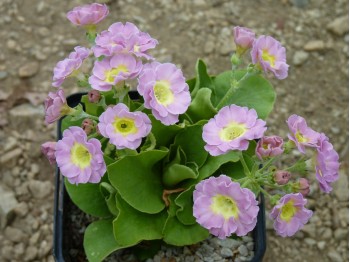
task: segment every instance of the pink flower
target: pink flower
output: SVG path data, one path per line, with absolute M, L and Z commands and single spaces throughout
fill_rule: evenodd
M 56 146 L 56 142 L 46 142 L 41 145 L 41 150 L 42 152 L 46 157 L 49 161 L 51 165 L 55 165 L 56 164 L 55 151 Z
M 101 97 L 101 93 L 97 90 L 92 90 L 88 92 L 88 99 L 90 103 L 98 103 L 100 101 Z
M 100 141 L 94 138 L 88 140 L 85 131 L 79 127 L 73 126 L 63 131 L 63 138 L 57 142 L 55 155 L 58 166 L 63 176 L 67 177 L 68 181 L 73 184 L 86 183 L 88 182 L 93 183 L 99 183 L 106 170 L 106 165 L 103 158 L 103 154 Z
M 168 63 L 161 64 L 157 62 L 153 62 L 150 64 L 146 64 L 143 69 L 138 80 L 137 91 L 143 96 L 145 108 L 151 109 L 154 116 L 165 125 L 170 125 L 175 124 L 178 120 L 179 115 L 185 113 L 190 104 L 191 100 L 189 89 L 181 70 L 177 68 L 174 64 Z
M 130 79 L 137 77 L 140 72 L 142 68 L 142 61 L 136 60 L 133 56 L 126 54 L 117 54 L 112 57 L 103 59 L 102 61 L 96 61 L 93 68 L 92 74 L 89 78 L 89 82 L 93 89 L 101 91 L 109 91 L 113 86 L 122 81 Z
M 274 74 L 276 78 L 281 79 L 285 79 L 288 75 L 288 69 L 289 65 L 286 62 L 286 51 L 284 47 L 275 39 L 269 36 L 262 35 L 254 41 L 253 46 L 251 52 L 252 62 L 259 65 L 266 72 L 270 71 Z
M 290 131 L 291 131 L 291 134 L 288 134 L 288 138 L 292 141 L 294 142 L 298 149 L 301 153 L 305 154 L 305 146 L 310 147 L 317 147 L 318 142 L 321 135 L 317 132 L 308 127 L 306 122 L 305 119 L 299 116 L 294 114 L 289 117 L 287 121 L 288 126 Z
M 284 237 L 293 235 L 304 226 L 312 216 L 313 212 L 305 208 L 307 201 L 300 192 L 295 194 L 289 194 L 285 195 L 280 199 L 278 204 L 274 207 L 270 214 L 270 218 L 274 221 L 274 228 L 278 234 Z
M 287 171 L 281 170 L 279 170 L 274 173 L 274 181 L 279 185 L 284 185 L 288 183 L 291 177 L 291 173 Z
M 127 106 L 121 103 L 113 107 L 109 107 L 105 112 L 100 115 L 99 120 L 98 129 L 102 136 L 109 138 L 111 143 L 115 145 L 119 149 L 129 148 L 130 149 L 137 149 L 140 145 L 142 141 L 142 138 L 147 136 L 150 132 L 151 128 L 151 121 L 145 113 L 141 112 L 130 112 Z
M 107 16 L 109 12 L 108 7 L 104 4 L 92 3 L 94 4 L 89 4 L 81 6 L 76 7 L 67 13 L 67 19 L 74 24 L 80 26 L 84 26 L 96 24 L 103 20 Z
M 335 182 L 339 177 L 339 167 L 340 165 L 339 160 L 339 156 L 333 147 L 326 135 L 322 133 L 318 141 L 317 153 L 316 162 L 317 162 L 316 167 L 316 179 L 318 180 L 320 187 L 323 192 L 328 193 L 332 190 L 331 183 Z
M 96 44 L 93 50 L 96 57 L 103 56 L 110 56 L 114 54 L 123 53 L 131 53 L 138 57 L 143 57 L 147 59 L 153 59 L 153 57 L 148 54 L 148 50 L 155 48 L 158 43 L 157 40 L 153 39 L 148 33 L 142 32 L 133 24 L 128 22 L 124 25 L 125 24 L 119 22 L 113 24 L 109 27 L 107 31 L 101 32 L 96 38 Z
M 193 214 L 199 224 L 210 231 L 210 233 L 221 239 L 223 239 L 234 233 L 238 236 L 243 236 L 254 229 L 257 221 L 257 216 L 259 208 L 258 203 L 255 199 L 255 195 L 249 190 L 245 188 L 241 188 L 239 183 L 233 182 L 229 176 L 221 175 L 218 177 L 211 177 L 197 184 L 193 193 L 193 199 L 194 203 L 193 208 Z
M 256 148 L 256 154 L 260 160 L 267 157 L 272 157 L 277 156 L 282 154 L 284 150 L 283 147 L 283 140 L 281 137 L 277 136 L 263 136 L 258 142 Z
M 300 178 L 297 183 L 297 191 L 300 192 L 305 198 L 310 192 L 310 185 L 308 180 L 304 178 Z
M 93 121 L 94 120 L 92 120 L 88 118 L 87 118 L 85 119 L 84 119 L 81 125 L 81 127 L 87 135 L 91 134 L 91 132 L 95 129 L 95 125 Z
M 79 60 L 84 61 L 90 54 L 90 49 L 84 47 L 78 46 L 77 45 L 74 49 L 74 51 L 69 54 L 68 58 L 71 59 L 81 59 Z
M 242 151 L 247 149 L 249 144 L 249 140 L 257 139 L 262 137 L 267 128 L 265 128 L 266 122 L 258 118 L 256 111 L 253 109 L 249 109 L 246 107 L 242 107 L 235 105 L 229 105 L 231 106 L 226 106 L 221 109 L 214 118 L 210 119 L 207 124 L 204 125 L 203 130 L 203 139 L 206 143 L 205 148 L 211 155 L 215 156 L 224 154 L 231 150 L 238 150 Z
M 237 26 L 233 28 L 234 41 L 237 47 L 237 52 L 240 56 L 241 55 L 246 52 L 246 50 L 250 49 L 255 39 L 255 33 L 250 29 L 243 27 L 241 27 Z
M 63 116 L 66 115 L 72 110 L 67 104 L 63 89 L 60 89 L 56 92 L 49 92 L 48 96 L 45 100 L 44 102 L 45 114 L 45 124 L 49 124 L 53 123 Z

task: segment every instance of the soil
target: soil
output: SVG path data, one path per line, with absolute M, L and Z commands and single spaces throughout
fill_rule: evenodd
M 312 128 L 327 135 L 339 154 L 341 163 L 340 178 L 329 195 L 320 192 L 315 179 L 311 177 L 311 193 L 309 197 L 309 206 L 315 213 L 309 224 L 294 237 L 284 239 L 276 235 L 268 219 L 268 247 L 264 261 L 348 261 L 348 232 L 349 210 L 348 206 L 349 122 L 348 66 L 349 50 L 349 10 L 348 1 L 342 0 L 194 0 L 155 0 L 151 1 L 133 0 L 111 0 L 107 2 L 111 13 L 99 28 L 106 29 L 112 22 L 132 22 L 158 40 L 160 44 L 152 54 L 159 62 L 171 62 L 181 67 L 187 79 L 193 77 L 196 58 L 201 58 L 208 64 L 209 72 L 215 74 L 230 69 L 230 55 L 235 49 L 232 38 L 232 27 L 238 25 L 251 28 L 258 34 L 271 35 L 280 41 L 287 49 L 287 61 L 290 66 L 288 78 L 281 81 L 270 78 L 277 93 L 277 103 L 268 120 L 268 135 L 276 134 L 286 138 L 288 130 L 285 121 L 292 113 L 305 117 Z M 84 45 L 84 34 L 81 29 L 71 25 L 65 17 L 66 12 L 78 5 L 91 2 L 86 0 L 39 0 L 35 1 L 21 0 L 0 0 L 0 118 L 0 180 L 1 208 L 0 261 L 52 261 L 53 197 L 54 170 L 40 153 L 40 145 L 47 141 L 56 139 L 55 125 L 45 126 L 42 104 L 49 91 L 54 91 L 51 82 L 53 69 L 57 62 L 66 57 L 76 45 Z M 67 94 L 77 92 L 79 88 L 69 81 L 63 85 Z

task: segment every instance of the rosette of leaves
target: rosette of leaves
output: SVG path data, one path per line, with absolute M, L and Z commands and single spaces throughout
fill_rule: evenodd
M 202 128 L 223 106 L 234 104 L 256 109 L 260 119 L 265 119 L 272 110 L 275 99 L 275 93 L 270 83 L 258 73 L 252 74 L 245 70 L 233 72 L 228 71 L 215 76 L 208 75 L 205 63 L 199 59 L 196 68 L 196 77 L 187 81 L 190 87 L 192 103 L 177 125 L 165 126 L 155 119 L 147 109 L 143 111 L 149 115 L 152 122 L 152 133 L 143 143 L 137 151 L 125 150 L 117 150 L 102 137 L 98 137 L 101 141 L 107 166 L 107 172 L 99 184 L 86 184 L 72 185 L 65 181 L 66 188 L 71 199 L 82 211 L 98 218 L 87 227 L 84 238 L 84 248 L 89 261 L 101 261 L 114 251 L 136 245 L 142 242 L 161 240 L 168 244 L 180 246 L 194 244 L 207 238 L 210 232 L 197 224 L 192 214 L 193 201 L 192 196 L 195 185 L 207 177 L 224 173 L 235 179 L 245 176 L 236 151 L 215 157 L 209 155 L 204 149 L 204 142 L 202 138 Z M 100 104 L 91 104 L 84 95 L 81 101 L 87 113 L 98 116 L 104 111 Z M 142 97 L 136 100 L 126 96 L 124 102 L 133 111 L 142 104 Z M 254 155 L 255 141 L 243 154 L 249 166 L 249 157 Z M 103 92 L 106 105 L 116 103 L 112 92 Z M 79 123 L 67 117 L 63 120 L 62 129 Z M 150 254 L 138 253 L 144 258 Z M 147 245 L 148 252 L 154 250 Z

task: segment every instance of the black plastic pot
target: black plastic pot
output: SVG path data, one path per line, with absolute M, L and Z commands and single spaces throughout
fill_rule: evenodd
M 55 188 L 54 209 L 54 231 L 53 254 L 56 262 L 68 262 L 73 261 L 70 257 L 70 244 L 74 242 L 70 231 L 69 218 L 72 208 L 79 212 L 70 199 L 66 191 L 63 178 L 58 168 L 56 168 Z M 257 262 L 262 261 L 266 248 L 266 238 L 264 197 L 262 193 L 258 198 L 259 204 L 259 210 L 257 224 L 252 233 L 255 245 L 254 248 L 254 256 L 251 262 Z M 74 107 L 79 104 L 81 97 L 85 93 L 78 93 L 67 97 L 67 102 L 69 106 Z M 58 123 L 57 138 L 62 139 L 61 126 L 61 119 Z M 137 98 L 137 93 L 131 93 L 130 97 L 134 99 Z M 82 248 L 82 243 L 78 243 L 81 248 Z

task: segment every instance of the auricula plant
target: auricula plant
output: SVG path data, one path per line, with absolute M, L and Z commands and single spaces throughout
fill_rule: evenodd
M 270 36 L 256 36 L 253 30 L 237 26 L 233 28 L 232 35 L 237 48 L 230 59 L 233 68 L 214 76 L 207 73 L 207 68 L 203 60 L 197 60 L 195 77 L 186 80 L 181 69 L 172 63 L 160 63 L 150 53 L 159 42 L 132 23 L 114 23 L 105 31 L 98 31 L 97 26 L 108 14 L 107 5 L 92 4 L 74 8 L 66 17 L 74 24 L 87 30 L 87 43 L 74 49 L 67 58 L 56 64 L 52 84 L 57 90 L 50 93 L 45 101 L 46 123 L 50 125 L 62 117 L 62 139 L 56 142 L 47 142 L 42 145 L 42 150 L 52 164 L 56 164 L 65 178 L 65 186 L 72 201 L 84 212 L 97 217 L 86 229 L 84 243 L 87 258 L 91 261 L 100 261 L 114 251 L 135 245 L 145 240 L 162 240 L 167 244 L 181 246 L 193 244 L 205 239 L 211 234 L 219 238 L 247 235 L 256 226 L 259 207 L 257 197 L 263 193 L 272 206 L 270 215 L 277 233 L 283 237 L 293 235 L 312 217 L 312 211 L 308 209 L 306 197 L 310 190 L 308 179 L 299 176 L 310 172 L 317 180 L 322 191 L 329 193 L 332 189 L 332 183 L 338 178 L 339 158 L 327 136 L 312 129 L 303 117 L 291 114 L 283 128 L 289 128 L 289 133 L 284 138 L 268 133 L 265 120 L 273 109 L 276 94 L 268 78 L 286 79 L 288 75 L 288 65 L 286 61 L 286 50 L 279 41 Z M 77 107 L 70 107 L 65 96 L 65 82 L 67 78 L 76 78 L 79 86 L 86 91 Z M 277 162 L 283 156 L 289 155 L 292 150 L 300 150 L 301 159 L 292 158 L 295 163 L 285 167 Z M 88 59 L 93 60 L 94 66 L 89 73 L 82 64 Z

